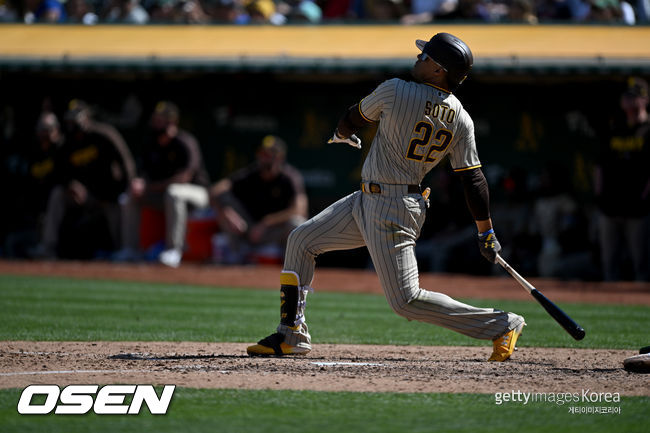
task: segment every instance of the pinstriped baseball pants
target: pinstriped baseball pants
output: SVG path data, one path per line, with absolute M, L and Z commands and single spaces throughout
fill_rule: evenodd
M 355 192 L 339 200 L 294 230 L 289 236 L 285 258 L 284 269 L 298 274 L 301 285 L 310 285 L 314 274 L 316 256 L 328 251 L 349 249 L 367 246 L 389 305 L 399 315 L 409 319 L 435 324 L 474 338 L 493 340 L 518 326 L 525 320 L 521 316 L 489 308 L 479 308 L 459 302 L 444 294 L 425 290 L 419 287 L 419 278 L 414 248 L 426 215 L 426 204 L 420 194 L 407 194 L 399 189 L 404 185 L 382 185 L 382 194 Z M 277 330 L 285 335 L 285 340 L 288 344 L 309 343 L 309 333 L 301 336 L 300 332 L 292 331 L 281 325 Z

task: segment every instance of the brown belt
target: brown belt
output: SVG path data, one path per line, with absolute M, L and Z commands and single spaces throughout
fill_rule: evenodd
M 381 189 L 381 185 L 374 183 L 361 183 L 361 190 L 366 193 L 381 194 L 382 190 Z M 421 193 L 421 189 L 419 185 L 409 184 L 411 185 L 407 185 L 407 192 L 410 194 L 417 194 Z

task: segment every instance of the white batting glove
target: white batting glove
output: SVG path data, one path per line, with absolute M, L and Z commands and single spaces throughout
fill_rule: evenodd
M 327 144 L 334 143 L 344 143 L 349 145 L 358 149 L 361 149 L 361 140 L 354 134 L 347 138 L 343 138 L 339 137 L 336 131 L 335 131 L 332 137 L 328 140 Z

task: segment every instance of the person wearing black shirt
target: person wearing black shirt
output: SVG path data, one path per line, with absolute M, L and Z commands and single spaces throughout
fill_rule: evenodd
M 75 99 L 70 102 L 64 117 L 65 123 L 65 139 L 62 146 L 57 150 L 54 164 L 56 183 L 49 196 L 43 224 L 43 231 L 41 243 L 36 250 L 35 256 L 53 258 L 61 254 L 62 249 L 67 251 L 62 255 L 74 258 L 91 258 L 96 249 L 104 248 L 110 250 L 119 245 L 119 234 L 120 216 L 118 198 L 135 174 L 135 164 L 130 151 L 119 132 L 111 125 L 92 120 L 90 107 L 83 101 Z M 99 243 L 98 238 L 103 235 L 96 229 L 102 225 L 107 226 L 109 239 Z M 81 227 L 86 227 L 89 233 L 81 236 Z M 87 222 L 94 221 L 93 225 Z M 64 246 L 66 240 L 70 241 Z
M 649 276 L 648 267 L 648 216 L 650 212 L 650 122 L 647 109 L 648 103 L 648 83 L 640 78 L 633 77 L 628 80 L 628 86 L 620 100 L 623 116 L 612 123 L 601 144 L 599 160 L 596 168 L 595 189 L 597 201 L 601 214 L 599 221 L 600 250 L 605 280 L 614 281 L 624 278 L 622 270 L 622 256 L 631 259 L 635 280 L 647 281 Z
M 132 179 L 123 203 L 123 248 L 116 256 L 116 260 L 133 260 L 139 258 L 139 233 L 141 208 L 144 205 L 164 210 L 166 231 L 165 240 L 165 250 L 161 252 L 158 258 L 161 263 L 171 267 L 179 267 L 182 258 L 187 224 L 188 210 L 195 209 L 209 208 L 209 198 L 208 194 L 209 178 L 205 168 L 199 144 L 193 135 L 179 127 L 179 109 L 174 103 L 163 101 L 157 104 L 151 116 L 149 126 L 149 137 L 143 149 L 142 157 L 141 176 Z
M 246 255 L 259 246 L 270 244 L 277 244 L 283 252 L 288 234 L 296 227 L 306 220 L 307 212 L 307 197 L 305 193 L 303 178 L 295 168 L 286 163 L 286 145 L 281 138 L 266 135 L 256 153 L 256 161 L 212 186 L 211 194 L 222 232 L 227 234 L 231 258 L 227 260 L 236 263 L 246 262 Z

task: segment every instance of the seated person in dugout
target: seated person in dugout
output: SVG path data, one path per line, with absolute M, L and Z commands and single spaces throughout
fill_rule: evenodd
M 189 209 L 209 208 L 209 198 L 208 194 L 209 178 L 205 168 L 199 144 L 193 135 L 179 127 L 179 110 L 175 104 L 163 101 L 157 104 L 150 118 L 149 137 L 143 149 L 141 175 L 132 180 L 122 203 L 123 220 L 122 233 L 123 248 L 114 258 L 119 261 L 137 260 L 140 256 L 139 245 L 140 214 L 143 205 L 164 210 L 165 220 L 165 250 L 160 253 L 158 260 L 167 266 L 176 267 L 180 265 L 184 248 L 188 214 Z
M 297 170 L 286 162 L 286 144 L 281 138 L 266 135 L 256 153 L 256 161 L 212 186 L 211 195 L 222 233 L 218 235 L 227 245 L 227 253 L 218 261 L 231 264 L 244 263 L 255 250 L 270 244 L 277 246 L 281 256 L 289 233 L 307 219 L 307 198 L 304 188 L 303 178 Z
M 42 238 L 33 255 L 34 257 L 51 258 L 59 256 L 74 258 L 92 258 L 101 249 L 109 251 L 119 244 L 119 227 L 120 221 L 118 199 L 134 176 L 135 166 L 130 150 L 117 130 L 109 124 L 98 122 L 93 119 L 90 107 L 83 101 L 75 99 L 70 102 L 64 116 L 65 124 L 65 140 L 56 152 L 55 173 L 56 185 L 50 193 L 44 217 Z M 107 226 L 106 235 L 97 230 L 103 226 Z

